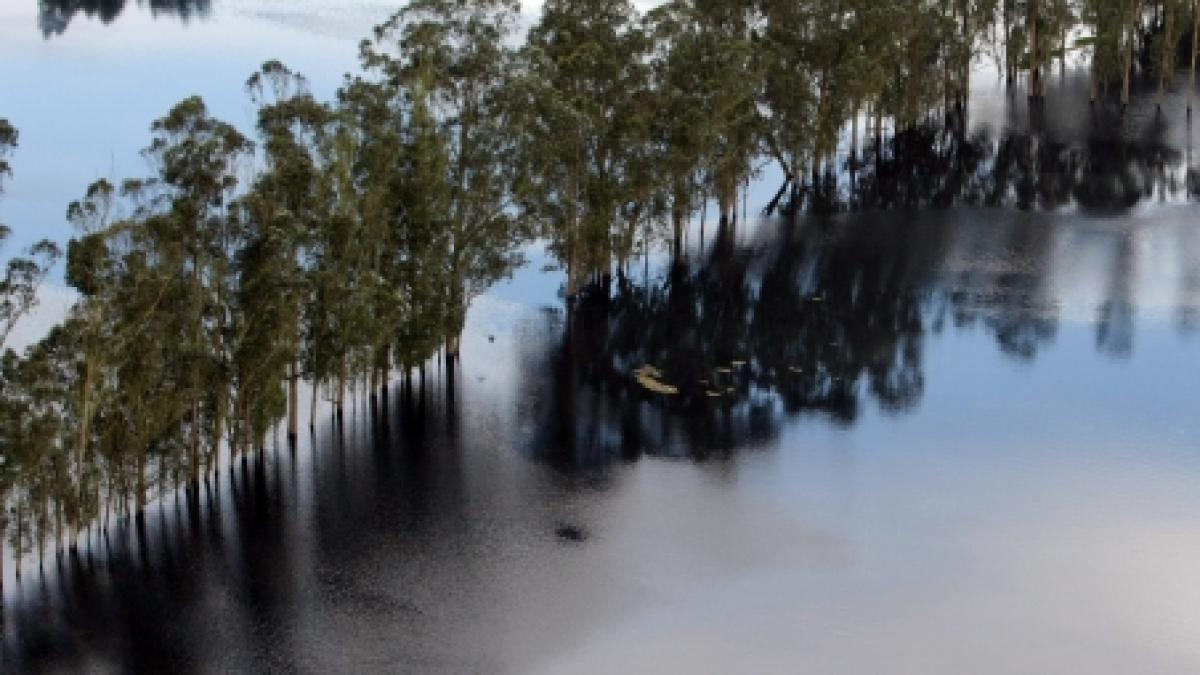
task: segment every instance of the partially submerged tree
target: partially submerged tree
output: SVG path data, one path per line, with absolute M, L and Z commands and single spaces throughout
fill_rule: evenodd
M 403 91 L 409 122 L 415 127 L 429 123 L 429 129 L 417 132 L 416 145 L 434 142 L 443 146 L 446 157 L 445 170 L 419 176 L 426 184 L 411 184 L 417 194 L 443 191 L 445 220 L 440 226 L 447 247 L 446 314 L 441 331 L 450 358 L 455 357 L 469 302 L 496 281 L 507 276 L 522 261 L 516 250 L 523 240 L 510 191 L 514 144 L 506 126 L 510 120 L 508 92 L 515 54 L 511 46 L 520 7 L 511 0 L 415 0 L 374 29 L 373 41 L 362 44 L 363 68 Z

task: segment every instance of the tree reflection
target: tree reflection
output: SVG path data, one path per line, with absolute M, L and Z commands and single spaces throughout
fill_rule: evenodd
M 117 19 L 126 8 L 128 0 L 38 0 L 39 4 L 38 26 L 45 37 L 63 34 L 75 17 L 81 14 L 87 17 L 108 24 Z M 194 17 L 205 17 L 211 12 L 211 0 L 137 0 L 137 6 L 149 8 L 153 17 L 167 16 L 186 21 Z
M 871 147 L 861 155 L 846 156 L 837 167 L 827 167 L 781 207 L 785 213 L 807 212 L 821 213 L 908 208 L 944 208 L 956 205 L 1002 207 L 1026 210 L 1051 210 L 1074 207 L 1091 214 L 1120 213 L 1149 200 L 1176 201 L 1193 199 L 1198 195 L 1194 171 L 1184 154 L 1164 141 L 1165 127 L 1160 119 L 1145 136 L 1130 138 L 1119 126 L 1120 120 L 1105 119 L 1098 113 L 1086 137 L 1071 142 L 1042 134 L 1035 123 L 1026 131 L 1007 131 L 998 137 L 983 129 L 966 132 L 966 121 L 951 117 L 945 125 L 927 124 L 901 131 Z
M 947 212 L 903 212 L 763 222 L 749 241 L 722 225 L 710 250 L 700 257 L 682 257 L 651 281 L 620 277 L 585 288 L 565 314 L 554 314 L 549 326 L 563 335 L 544 368 L 531 363 L 527 371 L 548 373 L 525 384 L 548 392 L 534 413 L 539 431 L 530 445 L 543 461 L 575 468 L 650 456 L 705 458 L 774 438 L 788 419 L 812 414 L 839 424 L 854 424 L 871 405 L 889 415 L 918 408 L 925 391 L 927 338 L 948 328 L 983 330 L 1005 357 L 1030 362 L 1059 334 L 1062 306 L 1089 303 L 1098 353 L 1124 359 L 1132 353 L 1137 303 L 1137 249 L 1129 232 L 1121 228 L 1080 232 L 1049 218 L 995 209 L 959 209 Z M 1073 188 L 1033 189 L 1039 200 L 1068 199 Z
M 936 243 L 903 236 L 880 237 L 864 232 L 834 241 L 820 225 L 786 228 L 775 241 L 746 248 L 735 246 L 732 228 L 722 227 L 711 255 L 700 263 L 677 262 L 661 280 L 644 286 L 624 277 L 588 289 L 579 296 L 564 326 L 563 342 L 552 359 L 550 407 L 542 412 L 545 430 L 534 446 L 547 449 L 546 460 L 574 465 L 599 463 L 615 455 L 634 459 L 642 454 L 702 457 L 775 436 L 783 418 L 813 411 L 845 424 L 858 418 L 866 397 L 890 411 L 903 411 L 917 404 L 924 388 L 921 358 L 928 314 L 936 302 L 921 279 L 919 259 L 937 249 Z M 654 368 L 663 393 L 647 390 L 632 373 L 647 364 Z

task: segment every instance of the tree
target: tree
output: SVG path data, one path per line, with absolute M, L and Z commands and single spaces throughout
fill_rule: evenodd
M 166 266 L 176 279 L 187 279 L 187 284 L 179 289 L 178 324 L 189 328 L 175 348 L 180 371 L 188 373 L 186 390 L 190 405 L 187 421 L 190 435 L 191 471 L 194 480 L 198 475 L 204 447 L 210 455 L 219 444 L 227 411 L 229 356 L 226 339 L 229 318 L 224 306 L 230 294 L 232 229 L 226 212 L 230 197 L 237 188 L 239 166 L 253 147 L 250 141 L 229 124 L 210 117 L 202 99 L 193 96 L 177 104 L 166 116 L 152 123 L 153 142 L 143 153 L 157 164 L 158 176 L 153 185 L 167 210 L 153 218 L 150 234 Z
M 606 273 L 611 265 L 612 229 L 622 215 L 638 210 L 638 203 L 651 197 L 647 192 L 631 189 L 628 180 L 639 160 L 649 102 L 647 52 L 650 45 L 631 5 L 621 0 L 593 0 L 578 2 L 549 1 L 538 24 L 531 30 L 522 57 L 522 71 L 514 86 L 515 109 L 521 113 L 514 123 L 521 142 L 521 171 L 516 180 L 523 212 L 534 221 L 567 271 L 566 295 L 573 296 L 582 286 L 586 276 Z
M 266 170 L 259 175 L 250 193 L 241 202 L 243 248 L 239 264 L 240 286 L 237 296 L 241 326 L 234 332 L 244 344 L 233 360 L 243 398 L 239 403 L 240 418 L 251 415 L 256 438 L 264 432 L 276 385 L 287 377 L 288 440 L 293 444 L 297 439 L 304 312 L 312 284 L 314 242 L 319 235 L 328 207 L 321 198 L 329 194 L 325 157 L 335 116 L 328 105 L 318 102 L 308 93 L 306 80 L 277 61 L 268 61 L 245 84 L 252 100 L 260 106 L 257 125 L 265 153 Z
M 10 259 L 5 268 L 4 276 L 0 280 L 0 352 L 4 349 L 6 342 L 17 323 L 35 307 L 38 301 L 38 290 L 49 272 L 60 256 L 60 249 L 53 242 L 43 239 L 30 246 L 24 255 Z M 7 157 L 18 146 L 19 133 L 6 119 L 0 118 L 0 196 L 3 192 L 3 180 L 12 173 Z M 11 229 L 0 223 L 0 247 L 10 237 Z
M 525 238 L 515 219 L 510 190 L 514 147 L 507 129 L 508 88 L 515 55 L 511 44 L 520 6 L 511 0 L 414 0 L 375 29 L 373 41 L 362 45 L 363 68 L 396 83 L 409 99 L 410 123 L 417 124 L 427 116 L 445 145 L 447 173 L 422 176 L 427 181 L 445 183 L 447 192 L 445 232 L 448 247 L 447 312 L 443 334 L 449 357 L 455 358 L 467 307 L 471 300 L 496 281 L 509 275 L 521 261 L 516 248 Z M 437 186 L 416 185 L 417 193 Z
M 653 39 L 653 138 L 657 152 L 652 172 L 639 182 L 660 186 L 670 213 L 674 238 L 678 247 L 684 220 L 710 192 L 716 195 L 721 219 L 728 221 L 734 217 L 738 187 L 750 175 L 751 161 L 758 150 L 761 118 L 756 104 L 761 88 L 763 59 L 756 58 L 752 28 L 758 18 L 750 5 L 740 2 L 698 2 L 679 0 L 654 9 L 646 18 L 648 32 Z

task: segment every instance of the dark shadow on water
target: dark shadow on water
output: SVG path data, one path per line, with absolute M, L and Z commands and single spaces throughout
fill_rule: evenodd
M 839 425 L 853 425 L 870 406 L 885 414 L 907 414 L 918 410 L 927 384 L 925 363 L 933 338 L 947 331 L 978 330 L 990 336 L 999 352 L 1018 363 L 1032 363 L 1059 333 L 1064 305 L 1092 313 L 1074 321 L 1093 331 L 1098 353 L 1123 360 L 1132 356 L 1139 298 L 1139 269 L 1172 261 L 1140 258 L 1133 243 L 1138 234 L 1131 220 L 1090 221 L 1069 215 L 1052 216 L 983 208 L 961 208 L 944 211 L 900 211 L 763 223 L 754 237 L 738 237 L 731 227 L 722 227 L 711 250 L 679 261 L 651 280 L 622 278 L 587 288 L 569 313 L 549 313 L 540 332 L 564 336 L 548 357 L 529 355 L 523 400 L 536 400 L 539 423 L 528 447 L 537 458 L 569 471 L 649 456 L 701 460 L 725 457 L 736 449 L 768 445 L 789 421 L 809 415 Z M 1190 229 L 1177 223 L 1149 231 L 1167 252 L 1191 241 Z M 1195 293 L 1182 288 L 1179 316 L 1189 316 Z M 1193 279 L 1200 260 L 1184 261 L 1184 279 Z

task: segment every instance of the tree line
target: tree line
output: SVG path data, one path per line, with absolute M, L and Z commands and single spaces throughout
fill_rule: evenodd
M 139 514 L 154 493 L 201 481 L 224 449 L 233 456 L 261 448 L 277 429 L 296 442 L 304 404 L 314 424 L 323 394 L 338 420 L 352 391 L 386 391 L 393 372 L 410 373 L 440 352 L 453 365 L 470 301 L 521 264 L 523 243 L 543 239 L 566 272 L 565 295 L 572 299 L 592 281 L 623 271 L 655 241 L 681 242 L 686 222 L 715 202 L 718 221 L 733 222 L 747 183 L 764 162 L 776 162 L 787 180 L 778 198 L 795 211 L 813 202 L 823 170 L 848 152 L 850 165 L 885 156 L 894 139 L 932 120 L 961 117 L 974 63 L 991 55 L 1010 82 L 1024 77 L 1032 99 L 1042 96 L 1048 69 L 1081 54 L 1090 64 L 1096 97 L 1119 87 L 1118 105 L 1127 103 L 1133 76 L 1155 76 L 1162 90 L 1189 46 L 1195 80 L 1197 0 L 674 0 L 641 15 L 625 0 L 549 0 L 528 32 L 518 31 L 519 6 L 511 0 L 414 0 L 380 25 L 359 45 L 360 70 L 346 76 L 333 101 L 317 100 L 302 75 L 275 61 L 264 64 L 244 85 L 258 112 L 254 138 L 212 115 L 200 97 L 187 98 L 152 123 L 144 154 L 154 169 L 150 176 L 92 183 L 66 211 L 76 235 L 67 247 L 65 278 L 80 296 L 65 321 L 20 356 L 9 348 L 0 361 L 0 488 L 5 532 L 16 551 L 73 545 L 83 529 L 114 515 Z M 9 263 L 0 309 L 0 350 L 12 324 L 33 307 L 37 287 L 61 253 L 46 241 Z M 0 161 L 16 145 L 16 131 L 6 121 L 0 124 Z

